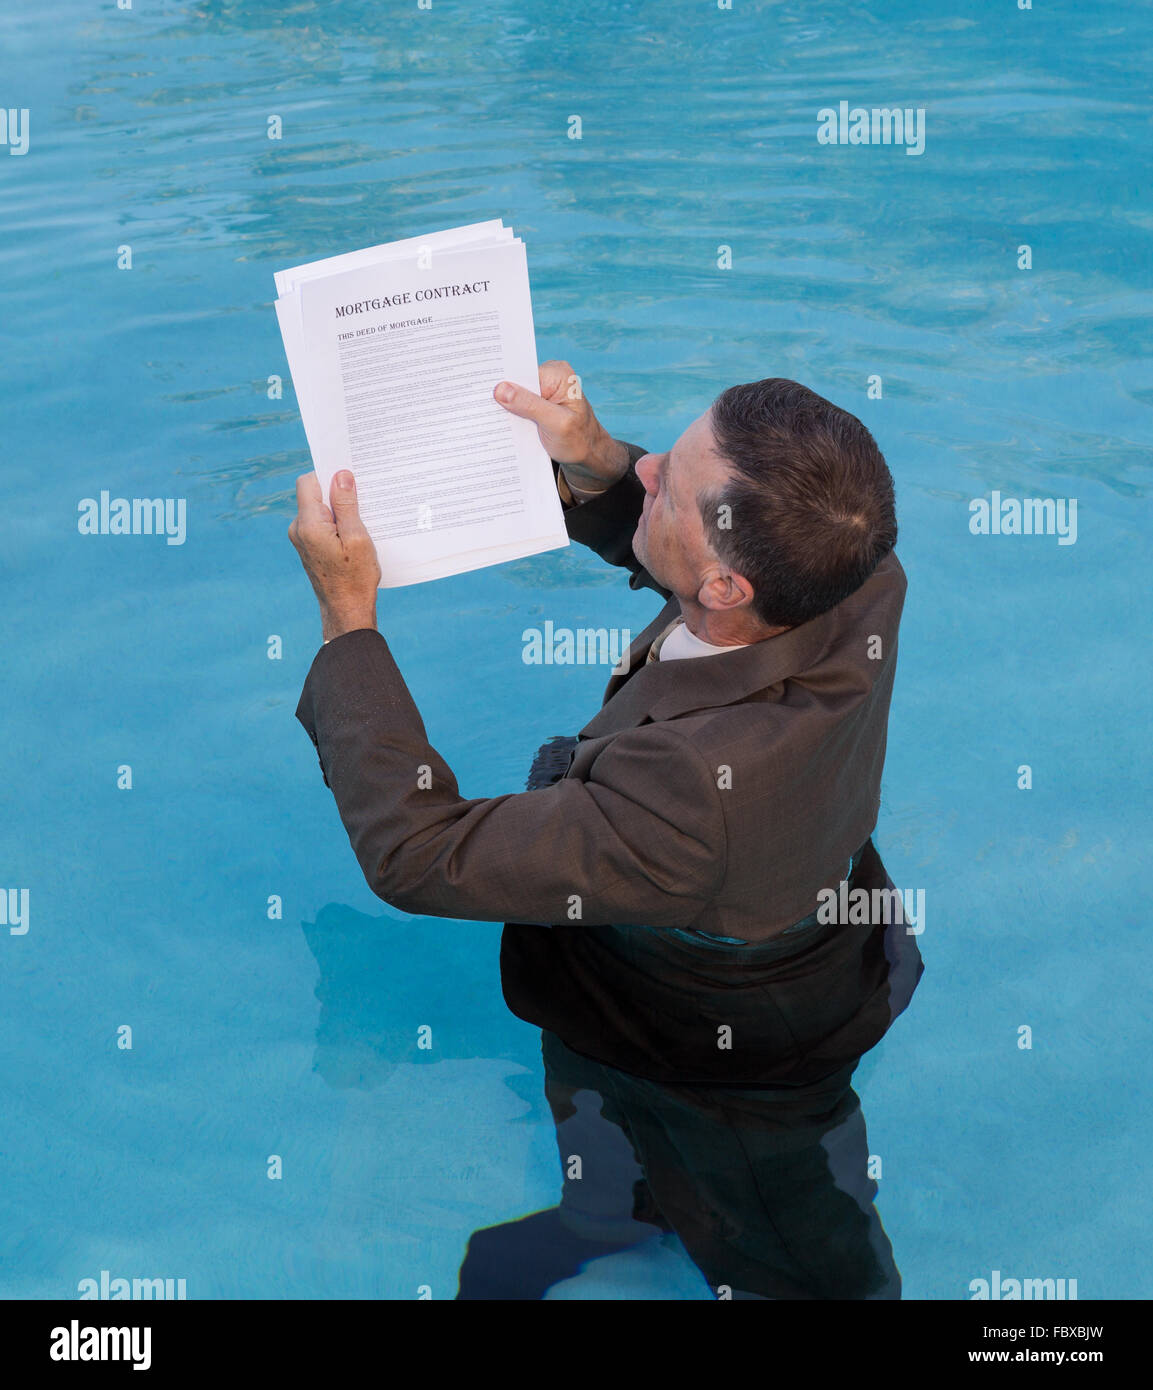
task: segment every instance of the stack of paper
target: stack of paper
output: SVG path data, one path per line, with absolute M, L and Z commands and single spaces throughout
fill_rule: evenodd
M 306 437 L 326 503 L 333 474 L 347 467 L 356 477 L 360 512 L 377 548 L 384 588 L 436 579 L 569 544 L 550 463 L 533 423 L 511 416 L 491 395 L 498 381 L 507 380 L 540 391 L 525 245 L 497 220 L 385 244 L 276 272 L 276 309 Z

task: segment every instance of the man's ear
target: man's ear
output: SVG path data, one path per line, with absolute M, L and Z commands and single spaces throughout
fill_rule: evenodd
M 698 593 L 698 602 L 703 607 L 717 611 L 724 611 L 751 606 L 754 595 L 753 587 L 743 576 L 725 566 L 718 565 L 708 570 L 702 580 Z

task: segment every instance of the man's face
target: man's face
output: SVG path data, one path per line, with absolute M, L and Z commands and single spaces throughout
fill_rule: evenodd
M 697 498 L 701 492 L 720 488 L 730 475 L 729 464 L 717 453 L 708 411 L 687 428 L 669 451 L 663 454 L 646 454 L 637 462 L 635 471 L 646 491 L 642 512 L 632 544 L 633 552 L 653 577 L 679 597 L 695 598 L 707 573 L 717 569 L 719 563 L 707 540 Z

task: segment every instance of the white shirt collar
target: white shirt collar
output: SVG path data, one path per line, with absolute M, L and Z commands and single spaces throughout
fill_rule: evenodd
M 708 643 L 691 632 L 683 618 L 663 641 L 656 658 L 661 661 L 706 656 L 734 651 L 747 644 L 741 644 L 720 646 Z

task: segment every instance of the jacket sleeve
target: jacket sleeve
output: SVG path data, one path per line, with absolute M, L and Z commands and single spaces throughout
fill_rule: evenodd
M 552 460 L 564 511 L 566 528 L 571 539 L 589 547 L 608 563 L 628 569 L 630 573 L 629 586 L 634 589 L 649 587 L 667 600 L 672 594 L 657 582 L 634 556 L 631 543 L 642 511 L 645 490 L 635 471 L 636 462 L 648 452 L 635 444 L 626 443 L 630 459 L 628 471 L 618 482 L 600 494 L 583 502 L 566 501 L 567 489 L 562 487 L 561 466 Z
M 690 741 L 665 725 L 642 726 L 609 739 L 585 781 L 567 777 L 547 788 L 489 798 L 463 799 L 453 773 L 429 743 L 421 717 L 382 635 L 374 629 L 358 629 L 334 639 L 320 649 L 310 669 L 296 714 L 315 744 L 324 774 L 367 882 L 378 897 L 407 913 L 484 921 L 689 926 L 711 901 L 725 873 L 725 819 L 713 773 Z

